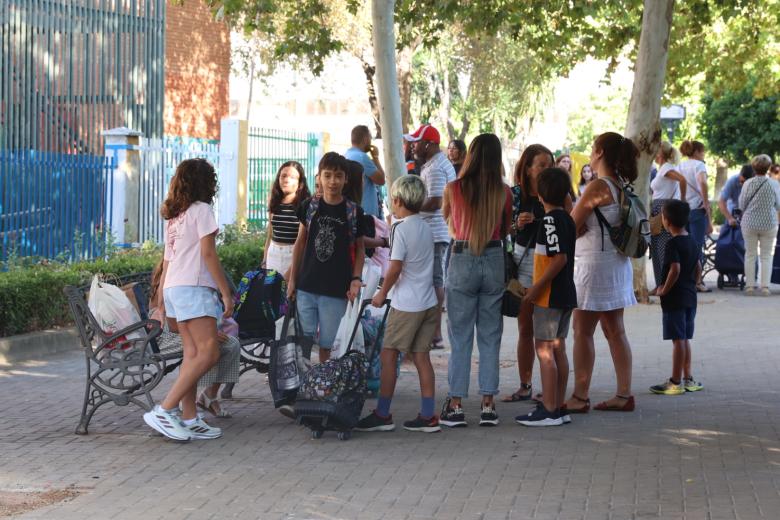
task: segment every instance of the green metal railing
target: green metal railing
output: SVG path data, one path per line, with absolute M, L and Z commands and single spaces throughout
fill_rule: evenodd
M 0 9 L 0 150 L 34 150 L 103 155 L 103 141 L 101 132 L 114 127 L 126 126 L 142 132 L 146 137 L 161 138 L 163 133 L 165 0 L 1 0 Z
M 249 128 L 248 140 L 248 220 L 252 224 L 265 228 L 268 218 L 268 201 L 278 168 L 287 161 L 299 161 L 304 168 L 310 191 L 314 192 L 314 178 L 316 173 L 320 140 L 319 134 L 256 128 Z

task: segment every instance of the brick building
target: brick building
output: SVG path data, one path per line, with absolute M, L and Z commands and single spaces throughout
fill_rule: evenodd
M 180 4 L 168 0 L 166 8 L 164 135 L 220 139 L 220 120 L 229 114 L 230 41 L 229 28 L 223 23 L 214 21 L 209 8 L 200 0 L 185 0 Z

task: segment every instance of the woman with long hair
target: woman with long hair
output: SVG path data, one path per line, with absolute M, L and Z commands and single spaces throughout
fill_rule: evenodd
M 266 268 L 277 270 L 285 279 L 289 278 L 289 270 L 291 263 L 294 244 L 297 237 L 299 221 L 296 215 L 299 204 L 310 196 L 303 166 L 295 161 L 289 161 L 284 163 L 279 167 L 272 188 L 268 205 L 269 215 L 266 243 L 263 262 Z
M 600 324 L 609 345 L 616 373 L 617 391 L 614 397 L 597 405 L 594 409 L 606 411 L 634 411 L 634 398 L 631 392 L 632 356 L 623 321 L 624 308 L 636 304 L 633 288 L 633 274 L 630 259 L 617 251 L 610 239 L 608 232 L 599 222 L 596 211 L 613 226 L 620 222 L 619 191 L 624 184 L 633 182 L 638 176 L 637 163 L 639 151 L 631 140 L 613 132 L 608 132 L 597 137 L 592 147 L 590 164 L 598 179 L 588 184 L 582 197 L 571 213 L 578 232 L 574 277 L 579 307 L 573 313 L 574 344 L 573 351 L 575 382 L 573 394 L 564 406 L 569 413 L 587 413 L 590 408 L 589 390 L 595 360 L 594 335 L 596 327 Z
M 446 291 L 450 342 L 452 350 L 448 371 L 449 393 L 441 414 L 441 424 L 452 427 L 467 425 L 461 401 L 468 396 L 471 362 L 475 328 L 479 353 L 479 393 L 482 397 L 480 426 L 493 426 L 499 424 L 493 397 L 498 393 L 499 373 L 499 353 L 503 328 L 501 302 L 505 286 L 502 238 L 506 236 L 511 225 L 512 195 L 503 180 L 502 150 L 500 141 L 495 134 L 481 134 L 473 140 L 468 150 L 459 178 L 447 185 L 443 198 L 443 216 L 448 221 L 451 234 L 454 238 L 448 272 Z
M 544 208 L 537 194 L 537 178 L 540 173 L 554 164 L 553 152 L 541 144 L 532 144 L 525 149 L 515 167 L 514 174 L 514 185 L 511 189 L 513 200 L 513 208 L 512 219 L 514 231 L 514 259 L 518 267 L 518 279 L 523 287 L 531 287 L 533 280 L 534 252 L 538 227 L 544 214 Z M 520 388 L 510 395 L 502 398 L 503 402 L 525 401 L 532 398 L 531 380 L 535 356 L 533 329 L 533 304 L 522 303 L 518 315 L 518 326 L 519 334 L 517 348 L 517 354 Z
M 582 166 L 580 173 L 580 178 L 578 188 L 578 196 L 581 197 L 585 190 L 586 185 L 596 178 L 591 168 L 590 164 L 586 164 Z
M 685 201 L 688 188 L 685 178 L 680 172 L 679 162 L 680 153 L 670 142 L 662 142 L 655 159 L 659 167 L 658 172 L 651 183 L 652 199 L 651 216 L 660 215 L 667 201 L 673 199 Z M 653 292 L 665 282 L 662 277 L 663 257 L 667 245 L 672 237 L 663 227 L 658 234 L 652 236 L 650 245 L 655 284 L 656 288 Z

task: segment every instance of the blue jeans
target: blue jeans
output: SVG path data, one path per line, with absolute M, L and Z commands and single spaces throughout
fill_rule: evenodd
M 705 209 L 704 208 L 691 210 L 687 229 L 691 237 L 694 241 L 697 244 L 700 256 L 700 261 L 703 260 L 703 249 L 705 238 L 707 223 L 707 215 Z
M 296 296 L 296 308 L 301 328 L 304 335 L 314 338 L 319 329 L 319 336 L 316 344 L 321 348 L 330 350 L 333 346 L 340 322 L 346 310 L 347 302 L 346 298 L 338 298 L 314 294 L 297 289 Z
M 487 248 L 481 256 L 475 256 L 466 249 L 462 252 L 452 251 L 448 270 L 446 290 L 449 338 L 452 350 L 448 370 L 449 397 L 468 398 L 471 362 L 475 330 L 475 325 L 479 355 L 479 394 L 484 395 L 498 395 L 499 377 L 499 353 L 503 328 L 503 318 L 501 312 L 501 302 L 505 286 L 504 259 L 502 247 Z

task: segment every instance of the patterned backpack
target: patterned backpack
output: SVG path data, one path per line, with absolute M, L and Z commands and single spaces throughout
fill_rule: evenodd
M 311 400 L 338 403 L 343 396 L 357 392 L 362 394 L 366 391 L 368 364 L 364 354 L 356 351 L 350 351 L 338 359 L 330 359 L 323 363 L 313 366 L 305 375 L 298 393 L 297 400 Z
M 234 310 L 233 317 L 239 326 L 239 338 L 275 338 L 275 321 L 286 313 L 288 304 L 286 297 L 286 284 L 281 274 L 274 270 L 259 269 L 245 273 L 240 282 L 234 300 Z

